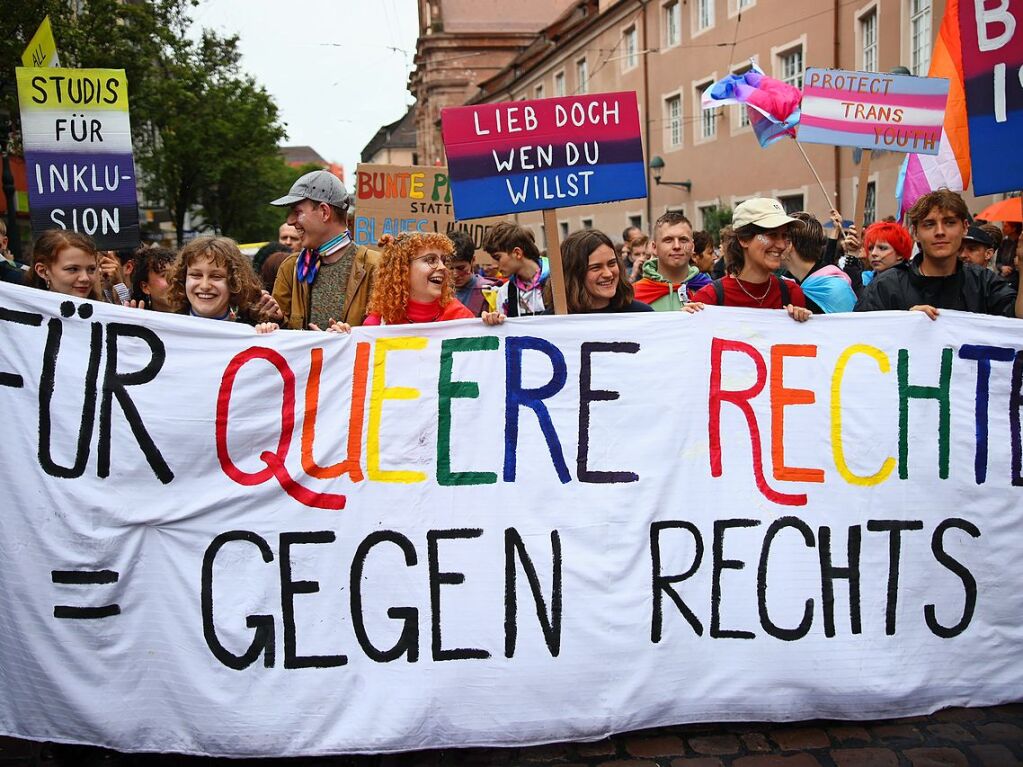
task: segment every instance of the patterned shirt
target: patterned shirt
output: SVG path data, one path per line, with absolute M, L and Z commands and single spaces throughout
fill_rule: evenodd
M 310 298 L 310 323 L 315 324 L 323 330 L 327 329 L 330 319 L 341 322 L 346 304 L 348 283 L 358 247 L 353 243 L 344 250 L 340 259 L 331 264 L 321 263 L 318 273 L 312 286 Z

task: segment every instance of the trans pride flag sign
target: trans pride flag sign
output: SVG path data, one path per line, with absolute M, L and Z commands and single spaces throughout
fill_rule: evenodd
M 454 213 L 456 220 L 641 198 L 647 195 L 646 175 L 636 95 L 633 91 L 478 105 L 444 109 L 441 114 L 443 139 L 447 156 Z
M 92 236 L 100 249 L 132 248 L 139 243 L 139 220 L 129 116 L 126 76 L 123 70 L 95 69 L 17 68 L 17 77 L 28 185 L 32 229 L 35 234 L 54 228 L 72 230 Z

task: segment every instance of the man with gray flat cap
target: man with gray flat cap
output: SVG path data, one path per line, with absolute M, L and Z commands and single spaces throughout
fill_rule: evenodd
M 378 252 L 354 244 L 347 227 L 347 213 L 352 201 L 341 180 L 326 170 L 307 173 L 296 181 L 287 195 L 273 201 L 271 205 L 290 208 L 286 223 L 296 228 L 301 239 L 301 251 L 290 256 L 281 264 L 272 292 L 285 317 L 284 327 L 291 329 L 327 329 L 337 324 L 361 325 L 364 320 L 375 268 L 381 258 Z

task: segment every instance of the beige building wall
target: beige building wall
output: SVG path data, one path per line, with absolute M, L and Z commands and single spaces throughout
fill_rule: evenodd
M 440 127 L 440 110 L 445 107 L 462 105 L 475 94 L 477 84 L 499 73 L 518 52 L 535 40 L 538 32 L 551 22 L 567 7 L 572 4 L 572 0 L 516 0 L 510 3 L 493 0 L 419 0 L 420 35 L 415 56 L 416 69 L 410 75 L 408 88 L 417 100 L 417 153 L 421 164 L 438 165 L 445 163 Z
M 944 10 L 944 0 L 834 0 L 579 0 L 590 18 L 563 34 L 545 53 L 516 61 L 512 68 L 486 82 L 468 101 L 491 102 L 574 94 L 629 90 L 637 93 L 647 158 L 663 158 L 662 181 L 692 181 L 692 190 L 656 184 L 649 174 L 649 199 L 563 209 L 558 214 L 562 233 L 593 225 L 617 239 L 625 227 L 638 219 L 644 227 L 668 209 L 683 209 L 697 229 L 703 226 L 703 211 L 711 206 L 732 207 L 745 198 L 762 195 L 780 197 L 788 205 L 805 209 L 826 221 L 829 204 L 794 142 L 786 139 L 762 150 L 738 107 L 724 107 L 707 116 L 699 109 L 699 90 L 708 83 L 748 65 L 751 58 L 770 76 L 800 82 L 805 67 L 888 70 L 900 65 L 926 68 L 930 48 L 912 47 L 910 13 L 930 8 L 929 34 L 917 35 L 917 41 L 935 40 Z M 846 218 L 852 218 L 860 170 L 852 149 L 802 144 L 830 196 Z M 867 182 L 873 184 L 874 219 L 898 214 L 894 194 L 902 153 L 874 152 Z M 539 214 L 523 214 L 520 221 L 533 227 L 544 243 Z M 993 200 L 965 195 L 973 211 Z M 926 16 L 917 17 L 918 30 Z

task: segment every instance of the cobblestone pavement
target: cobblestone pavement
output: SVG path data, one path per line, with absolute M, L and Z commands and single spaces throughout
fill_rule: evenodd
M 676 726 L 626 733 L 594 743 L 563 743 L 518 749 L 450 749 L 377 756 L 247 760 L 237 760 L 161 755 L 123 755 L 91 749 L 66 749 L 62 752 L 24 741 L 0 738 L 0 767 L 32 766 L 178 767 L 432 767 L 498 765 L 581 767 L 1016 767 L 1023 765 L 1023 702 L 988 708 L 943 710 L 930 716 L 867 722 L 814 721 L 791 724 L 737 724 Z

